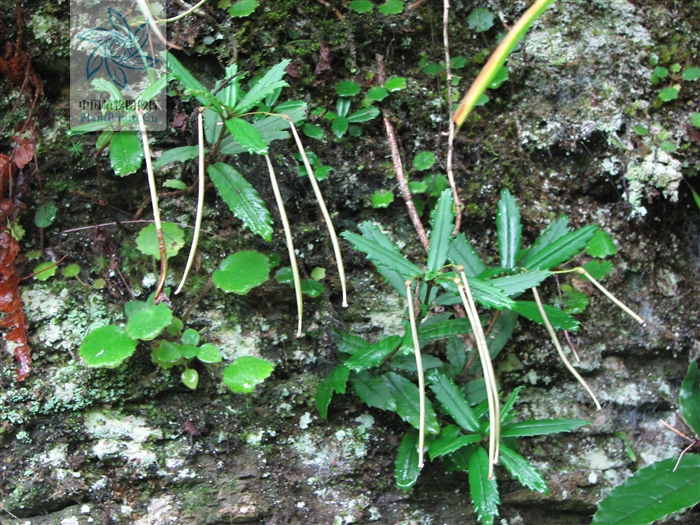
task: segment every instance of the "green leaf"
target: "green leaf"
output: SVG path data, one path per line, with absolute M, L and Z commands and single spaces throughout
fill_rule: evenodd
M 188 368 L 182 372 L 181 377 L 181 381 L 184 385 L 193 390 L 196 390 L 198 383 L 198 372 L 194 369 L 190 369 Z
M 682 383 L 679 398 L 681 413 L 686 424 L 692 428 L 696 435 L 700 433 L 700 373 L 698 369 L 697 359 L 690 364 L 688 372 Z
M 326 420 L 328 416 L 328 409 L 334 393 L 344 394 L 346 390 L 346 385 L 349 375 L 349 369 L 342 365 L 338 365 L 319 383 L 315 397 L 316 407 L 323 420 Z
M 506 81 L 509 79 L 509 71 L 507 67 L 503 65 L 496 72 L 489 83 L 488 88 L 492 89 L 496 89 L 502 85 Z
M 41 281 L 45 281 L 52 277 L 56 274 L 57 268 L 56 263 L 49 261 L 41 263 L 34 268 L 33 273 L 35 279 Z
M 373 193 L 371 199 L 371 204 L 373 208 L 387 208 L 394 200 L 394 194 L 390 191 L 381 189 L 383 190 L 378 190 Z
M 468 465 L 469 463 L 468 475 L 470 493 L 475 510 L 482 525 L 493 525 L 494 521 L 494 517 L 498 515 L 498 506 L 500 503 L 496 479 L 488 479 L 489 466 L 488 455 L 484 448 L 480 446 L 476 446 L 467 448 L 469 454 Z
M 220 162 L 209 166 L 207 171 L 219 194 L 235 216 L 242 221 L 245 227 L 269 242 L 272 240 L 272 219 L 265 203 L 260 197 L 258 193 L 243 176 L 228 164 Z
M 695 113 L 691 113 L 689 119 L 691 124 L 695 127 L 696 127 L 700 128 L 700 113 L 694 112 Z
M 543 305 L 546 314 L 552 326 L 555 330 L 562 330 L 577 331 L 580 323 L 576 320 L 557 308 L 549 305 Z M 544 321 L 536 303 L 531 301 L 516 301 L 513 309 L 524 317 L 540 324 L 544 324 Z
M 126 327 L 126 334 L 133 339 L 152 340 L 160 334 L 164 328 L 168 326 L 172 320 L 172 312 L 168 307 L 166 303 L 160 303 L 157 305 L 148 304 L 139 310 L 130 317 Z
M 383 100 L 387 97 L 389 92 L 386 88 L 378 86 L 374 86 L 368 90 L 367 96 L 370 100 L 379 102 Z
M 412 163 L 413 168 L 419 171 L 430 169 L 434 165 L 436 161 L 436 157 L 434 153 L 429 151 L 424 151 L 417 154 L 414 158 Z
M 158 158 L 154 161 L 153 166 L 155 171 L 159 170 L 163 167 L 174 162 L 185 162 L 194 158 L 197 158 L 199 154 L 199 150 L 198 146 L 182 146 L 184 147 L 179 147 L 166 151 Z M 205 155 L 208 151 L 205 148 Z
M 586 251 L 592 257 L 604 258 L 608 256 L 613 255 L 617 252 L 617 250 L 609 234 L 602 230 L 598 230 L 588 243 Z
M 367 349 L 360 351 L 352 355 L 344 364 L 348 368 L 356 372 L 371 368 L 380 364 L 389 356 L 398 349 L 403 339 L 398 336 L 390 336 L 382 339 Z
M 562 432 L 569 432 L 577 429 L 583 426 L 590 424 L 588 421 L 579 419 L 546 419 L 542 420 L 532 420 L 505 424 L 501 427 L 501 438 L 512 437 L 538 436 Z
M 361 337 L 348 333 L 336 334 L 336 338 L 338 347 L 338 352 L 341 353 L 353 354 L 371 347 L 371 343 Z
M 662 101 L 667 102 L 678 99 L 679 89 L 675 87 L 668 87 L 663 89 L 659 92 L 658 96 Z
M 402 77 L 392 77 L 385 82 L 385 87 L 387 91 L 392 92 L 401 90 L 406 89 L 406 79 Z
M 479 431 L 480 426 L 478 421 L 469 404 L 460 390 L 456 385 L 453 380 L 438 371 L 433 369 L 429 371 L 426 375 L 430 383 L 430 388 L 434 393 L 437 399 L 458 425 L 470 432 L 475 433 Z
M 460 428 L 454 425 L 449 425 L 444 427 L 438 437 L 431 442 L 429 446 L 429 452 L 431 459 L 449 454 L 465 446 L 480 442 L 482 438 L 479 434 L 462 435 Z
M 683 79 L 687 81 L 692 81 L 697 80 L 700 76 L 700 68 L 698 67 L 692 67 L 684 71 L 683 75 Z
M 151 354 L 152 362 L 157 365 L 166 370 L 173 368 L 174 366 L 182 364 L 183 362 L 181 350 L 181 345 L 167 341 L 158 341 L 152 349 Z
M 368 0 L 353 0 L 348 7 L 352 10 L 359 14 L 367 13 L 373 10 L 374 4 Z
M 694 505 L 700 502 L 700 456 L 687 454 L 674 473 L 674 467 L 676 462 L 675 458 L 657 462 L 640 470 L 621 485 L 613 490 L 599 505 L 591 525 L 647 525 L 668 515 Z
M 410 429 L 403 437 L 399 446 L 395 463 L 395 478 L 398 489 L 407 490 L 411 488 L 415 485 L 420 474 L 420 469 L 418 465 L 419 456 L 418 451 L 418 434 L 414 429 Z
M 513 416 L 511 411 L 519 395 L 520 391 L 525 387 L 520 386 L 515 388 L 506 401 L 501 409 L 500 413 L 501 417 L 501 423 L 504 424 L 511 420 Z
M 357 83 L 350 81 L 343 81 L 336 84 L 335 88 L 338 95 L 342 97 L 348 97 L 357 95 L 360 91 L 361 87 Z
M 562 292 L 563 306 L 564 306 L 563 311 L 570 315 L 576 315 L 584 312 L 589 303 L 588 295 L 571 289 L 565 289 L 566 285 L 562 285 L 561 288 Z
M 644 136 L 648 135 L 649 131 L 645 126 L 640 125 L 636 125 L 633 129 L 636 134 L 640 136 Z
M 675 143 L 668 141 L 662 141 L 659 147 L 663 151 L 669 153 L 676 151 L 677 147 Z
M 323 129 L 319 126 L 309 123 L 305 123 L 302 127 L 302 131 L 307 137 L 319 140 L 323 139 L 324 134 Z
M 235 141 L 239 143 L 248 153 L 264 155 L 268 154 L 268 146 L 260 131 L 248 122 L 240 118 L 226 119 L 225 124 L 227 129 Z
M 69 278 L 78 276 L 80 273 L 80 267 L 78 264 L 72 263 L 65 267 L 61 272 L 63 276 Z
M 111 166 L 117 176 L 124 176 L 135 172 L 140 168 L 144 158 L 144 154 L 140 136 L 134 132 L 122 131 L 114 134 L 110 143 L 110 150 L 109 154 Z
M 501 266 L 508 269 L 514 268 L 520 247 L 522 234 L 522 228 L 519 208 L 515 199 L 506 188 L 501 193 L 501 198 L 498 203 L 498 209 L 496 218 L 498 237 L 499 250 L 501 259 Z
M 419 396 L 418 387 L 412 382 L 402 376 L 392 372 L 388 372 L 382 376 L 386 384 L 393 397 L 396 401 L 398 415 L 406 422 L 418 429 L 420 425 Z M 440 431 L 440 426 L 437 420 L 432 406 L 426 398 L 425 426 L 427 434 L 438 434 Z
M 467 277 L 473 277 L 478 275 L 483 272 L 486 268 L 485 264 L 481 260 L 470 242 L 466 237 L 464 233 L 460 233 L 452 240 L 448 254 L 448 259 L 452 262 L 463 267 Z
M 169 179 L 163 182 L 163 187 L 169 188 L 177 190 L 186 190 L 187 186 L 183 181 L 175 179 Z
M 428 319 L 419 325 L 419 339 L 422 346 L 434 340 L 457 335 L 471 333 L 471 326 L 467 317 L 446 320 L 438 322 L 429 322 L 438 316 L 433 316 Z
M 400 14 L 403 10 L 404 6 L 404 2 L 399 0 L 387 0 L 386 2 L 378 7 L 379 12 L 384 15 L 393 15 Z
M 663 79 L 668 77 L 669 73 L 668 69 L 662 66 L 656 66 L 653 71 L 659 79 Z
M 468 277 L 468 282 L 470 286 L 475 302 L 487 307 L 501 310 L 506 308 L 513 309 L 515 304 L 503 291 L 493 286 L 488 282 L 475 277 Z M 455 274 L 451 273 L 443 273 L 438 282 L 456 296 L 452 297 L 448 294 L 444 294 L 438 297 L 436 303 L 445 305 L 461 303 L 456 285 L 453 280 Z
M 218 363 L 222 361 L 222 356 L 220 351 L 217 347 L 210 343 L 204 343 L 199 349 L 196 356 L 199 361 L 209 364 Z
M 167 65 L 168 69 L 172 74 L 186 89 L 190 91 L 201 104 L 205 106 L 211 106 L 215 108 L 217 112 L 223 112 L 223 108 L 219 100 L 192 75 L 189 70 L 185 67 L 170 53 L 166 51 Z
M 54 202 L 49 201 L 39 205 L 36 211 L 34 221 L 37 227 L 42 228 L 46 228 L 52 224 L 55 219 L 58 209 Z
M 404 297 L 406 293 L 405 280 L 424 274 L 421 269 L 403 257 L 399 251 L 397 246 L 371 222 L 364 222 L 358 226 L 363 233 L 363 237 L 347 231 L 340 234 L 358 250 L 364 252 L 367 256 L 377 267 L 380 274 L 389 280 L 390 284 Z
M 239 115 L 248 111 L 264 99 L 278 88 L 289 86 L 286 82 L 281 80 L 284 75 L 288 66 L 292 62 L 288 58 L 281 62 L 270 69 L 261 79 L 257 81 L 239 103 L 234 107 L 234 112 Z
M 394 412 L 397 411 L 398 406 L 396 401 L 383 378 L 372 376 L 367 372 L 362 372 L 354 376 L 349 380 L 357 396 L 368 406 Z
M 181 354 L 186 360 L 190 360 L 196 357 L 198 353 L 198 347 L 186 344 L 180 345 L 180 350 Z
M 371 106 L 353 113 L 347 116 L 347 122 L 352 123 L 361 123 L 369 121 L 374 119 L 380 114 L 380 110 L 373 106 Z
M 244 356 L 237 359 L 231 364 L 226 367 L 223 372 L 223 383 L 236 393 L 249 393 L 254 391 L 255 387 L 269 377 L 274 369 L 274 365 L 269 361 L 265 359 L 249 356 Z
M 234 3 L 229 9 L 228 11 L 231 17 L 247 17 L 259 6 L 259 2 L 256 0 L 239 0 Z
M 599 280 L 603 279 L 610 271 L 612 268 L 612 263 L 609 261 L 592 260 L 582 266 L 594 279 Z
M 159 78 L 150 84 L 148 86 L 136 99 L 136 104 L 142 106 L 146 103 L 150 101 L 158 95 L 167 85 L 169 79 L 168 79 L 167 75 L 164 75 Z
M 94 330 L 85 337 L 80 347 L 79 352 L 87 366 L 113 368 L 117 366 L 133 354 L 136 348 L 137 341 L 131 338 L 127 335 L 119 327 L 109 325 Z
M 540 250 L 524 263 L 524 267 L 529 270 L 545 270 L 553 268 L 577 255 L 588 243 L 598 229 L 597 225 L 588 225 L 572 232 L 567 233 Z
M 524 265 L 545 248 L 571 231 L 571 229 L 568 225 L 568 217 L 564 215 L 559 218 L 548 225 L 529 250 L 525 254 L 521 262 L 522 265 Z
M 316 298 L 322 295 L 324 291 L 323 285 L 315 280 L 313 279 L 303 279 L 301 283 L 301 289 L 303 294 L 309 296 L 307 297 Z
M 530 462 L 502 443 L 500 449 L 499 461 L 514 478 L 532 491 L 537 491 L 544 494 L 548 494 L 548 489 L 545 481 L 536 469 L 532 466 Z
M 331 128 L 334 134 L 337 138 L 341 138 L 347 131 L 349 124 L 347 118 L 340 116 L 333 120 L 332 125 L 331 123 Z
M 513 275 L 510 275 L 489 280 L 488 283 L 502 290 L 506 295 L 510 296 L 517 295 L 539 284 L 553 273 L 548 271 L 535 271 L 531 272 L 525 272 Z
M 196 346 L 198 346 L 200 341 L 200 335 L 198 331 L 194 329 L 190 328 L 183 332 L 181 339 L 182 344 Z
M 492 12 L 484 8 L 477 8 L 470 13 L 467 18 L 468 27 L 478 33 L 488 31 L 494 25 L 494 16 Z
M 184 232 L 180 226 L 171 222 L 166 221 L 161 223 L 167 259 L 175 256 L 184 245 Z M 136 244 L 139 251 L 145 255 L 151 256 L 155 258 L 160 258 L 160 250 L 157 232 L 155 224 L 149 224 L 140 231 L 136 239 Z
M 430 243 L 427 259 L 428 272 L 437 272 L 442 268 L 446 261 L 451 241 L 451 235 L 454 228 L 454 221 L 453 202 L 451 190 L 447 189 L 442 192 L 436 207 L 432 214 L 431 223 L 432 228 L 429 239 Z
M 264 255 L 256 251 L 250 251 L 238 252 L 229 256 L 221 262 L 219 269 L 214 272 L 213 276 L 213 280 L 217 287 L 227 292 L 233 292 L 240 295 L 245 295 L 253 288 L 260 285 L 268 280 L 270 270 L 269 259 Z

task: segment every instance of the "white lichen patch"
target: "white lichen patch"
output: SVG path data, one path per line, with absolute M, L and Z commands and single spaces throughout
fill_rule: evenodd
M 164 525 L 172 523 L 177 523 L 179 518 L 175 505 L 174 498 L 168 495 L 152 498 L 148 506 L 146 515 L 133 522 L 136 525 Z
M 628 199 L 633 208 L 633 214 L 643 216 L 648 212 L 641 202 L 645 198 L 650 199 L 660 192 L 667 198 L 673 202 L 678 202 L 678 188 L 682 178 L 681 169 L 681 162 L 665 152 L 657 148 L 652 148 L 652 152 L 640 160 L 635 158 L 628 164 L 625 175 L 628 182 Z
M 85 431 L 93 438 L 97 440 L 92 447 L 93 453 L 100 459 L 111 457 L 122 457 L 128 461 L 136 463 L 143 467 L 157 463 L 157 455 L 147 445 L 148 439 L 158 439 L 162 438 L 161 430 L 149 428 L 143 419 L 133 416 L 120 417 L 108 412 L 93 411 L 87 414 L 85 420 Z
M 317 477 L 328 477 L 341 474 L 346 474 L 355 469 L 367 453 L 367 445 L 368 435 L 363 425 L 356 429 L 345 427 L 338 430 L 330 436 L 323 433 L 322 429 L 318 431 L 313 430 L 305 432 L 299 436 L 290 439 L 292 445 L 299 455 L 302 464 L 312 470 Z

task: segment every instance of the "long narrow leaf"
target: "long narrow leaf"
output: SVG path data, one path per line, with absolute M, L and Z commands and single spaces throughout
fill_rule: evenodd
M 402 419 L 417 429 L 420 427 L 420 412 L 419 389 L 415 384 L 402 376 L 392 372 L 387 372 L 383 377 L 386 384 L 397 404 L 397 412 Z M 438 434 L 440 431 L 440 426 L 437 421 L 435 413 L 431 404 L 426 400 L 426 411 L 425 424 L 426 432 L 432 434 Z
M 480 425 L 469 404 L 462 393 L 456 385 L 453 380 L 436 370 L 431 370 L 426 374 L 430 383 L 430 389 L 435 393 L 436 398 L 457 424 L 466 430 L 475 433 L 479 431 Z
M 696 434 L 700 434 L 700 373 L 698 369 L 697 359 L 691 363 L 687 374 L 682 383 L 679 397 L 681 412 L 684 420 L 693 430 Z
M 500 501 L 497 485 L 495 477 L 490 479 L 489 476 L 489 460 L 488 455 L 484 448 L 480 446 L 476 446 L 468 449 L 469 453 L 469 469 L 468 473 L 470 493 L 475 510 L 482 525 L 493 525 L 494 519 L 498 514 L 498 508 Z
M 240 118 L 232 118 L 225 121 L 226 128 L 234 139 L 246 152 L 264 155 L 268 154 L 268 145 L 264 138 L 258 129 L 248 122 Z
M 415 430 L 409 429 L 402 439 L 400 444 L 395 462 L 395 478 L 398 488 L 405 490 L 412 488 L 416 484 L 420 471 L 418 464 L 418 435 Z
M 368 406 L 390 411 L 396 412 L 398 407 L 396 400 L 382 377 L 370 376 L 366 371 L 351 377 L 350 382 L 357 396 Z
M 686 455 L 674 473 L 675 458 L 657 462 L 639 471 L 614 490 L 601 502 L 593 519 L 592 525 L 647 525 L 668 515 L 694 505 L 700 502 L 700 455 Z
M 453 202 L 451 190 L 447 189 L 442 192 L 435 209 L 431 215 L 431 225 L 432 229 L 429 237 L 430 243 L 427 260 L 428 272 L 438 272 L 445 263 L 450 245 L 452 231 L 454 228 L 454 223 Z
M 353 371 L 357 372 L 374 367 L 380 364 L 392 353 L 397 350 L 403 339 L 398 336 L 390 336 L 379 341 L 366 350 L 360 351 L 354 354 L 345 362 L 345 366 Z
M 501 266 L 504 268 L 511 269 L 515 267 L 517 256 L 520 249 L 522 233 L 522 225 L 520 219 L 520 211 L 515 199 L 507 189 L 503 189 L 498 205 L 498 209 L 496 219 Z
M 271 241 L 273 232 L 272 225 L 272 219 L 265 203 L 260 197 L 258 193 L 247 180 L 230 165 L 219 162 L 208 167 L 208 173 L 219 194 L 235 216 L 243 222 L 244 226 L 267 241 Z
M 502 443 L 500 459 L 501 463 L 511 475 L 523 485 L 533 491 L 537 491 L 544 494 L 548 494 L 548 489 L 545 481 L 536 469 L 523 457 Z
M 543 305 L 546 314 L 553 328 L 560 330 L 577 331 L 579 327 L 580 323 L 569 315 L 555 307 L 547 305 Z M 516 301 L 513 310 L 517 311 L 522 316 L 530 320 L 544 325 L 544 319 L 540 313 L 536 303 L 531 301 Z
M 431 442 L 429 446 L 429 456 L 433 459 L 452 453 L 461 448 L 471 444 L 477 443 L 483 438 L 477 434 L 463 435 L 459 427 L 455 425 L 449 425 L 444 427 L 438 437 Z
M 255 84 L 250 90 L 236 106 L 234 112 L 239 115 L 248 111 L 276 89 L 282 87 L 288 87 L 287 83 L 281 80 L 285 73 L 287 67 L 292 61 L 287 59 L 274 66 L 259 80 Z
M 153 166 L 156 171 L 169 164 L 175 162 L 185 162 L 199 156 L 199 146 L 184 146 L 171 149 L 166 151 L 154 161 Z M 205 153 L 209 152 L 205 148 Z
M 347 367 L 340 365 L 334 368 L 321 382 L 318 387 L 315 397 L 316 408 L 323 419 L 327 419 L 328 413 L 328 409 L 334 393 L 344 394 L 346 390 L 346 385 L 350 372 Z
M 422 345 L 434 340 L 461 334 L 466 334 L 471 332 L 471 326 L 467 317 L 463 318 L 450 319 L 436 323 L 427 324 L 424 322 L 419 325 L 419 337 Z
M 531 272 L 526 272 L 493 279 L 486 281 L 491 285 L 501 289 L 507 295 L 511 297 L 519 294 L 537 285 L 548 277 L 552 275 L 550 271 L 535 271 Z
M 524 265 L 545 247 L 554 242 L 571 231 L 571 229 L 568 225 L 568 216 L 564 215 L 550 223 L 537 239 L 530 249 L 526 251 L 520 263 Z
M 469 277 L 477 276 L 487 268 L 481 260 L 470 242 L 466 237 L 464 233 L 460 233 L 452 240 L 448 253 L 448 259 L 455 264 L 464 267 L 465 274 Z
M 191 74 L 189 70 L 185 67 L 170 53 L 166 53 L 167 59 L 167 67 L 174 77 L 187 89 L 193 94 L 202 105 L 209 106 L 214 106 L 219 111 L 223 111 L 220 101 L 202 84 Z
M 563 432 L 570 432 L 586 425 L 590 424 L 588 421 L 579 419 L 546 419 L 544 420 L 531 420 L 506 424 L 502 426 L 501 438 L 514 437 L 537 436 Z
M 583 250 L 598 229 L 598 225 L 588 225 L 577 230 L 566 234 L 544 248 L 527 261 L 524 267 L 529 270 L 546 270 L 551 269 L 568 260 Z

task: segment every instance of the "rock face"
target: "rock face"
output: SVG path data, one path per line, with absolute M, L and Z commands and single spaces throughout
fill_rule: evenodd
M 42 123 L 45 147 L 39 154 L 46 197 L 62 203 L 57 221 L 41 238 L 27 220 L 23 250 L 42 247 L 81 263 L 88 284 L 103 278 L 108 288 L 85 287 L 75 280 L 28 281 L 21 294 L 30 323 L 34 368 L 28 380 L 17 384 L 10 356 L 4 352 L 0 394 L 0 523 L 33 525 L 134 524 L 448 524 L 476 522 L 465 474 L 448 473 L 439 461 L 427 464 L 415 489 L 403 492 L 394 486 L 394 457 L 406 425 L 394 414 L 366 407 L 350 393 L 334 397 L 327 422 L 319 417 L 314 400 L 317 384 L 337 362 L 334 329 L 352 332 L 371 339 L 402 333 L 403 300 L 345 244 L 352 307 L 341 309 L 337 283 L 328 276 L 322 297 L 307 300 L 306 338 L 294 339 L 294 293 L 276 281 L 237 299 L 214 291 L 196 306 L 188 322 L 229 359 L 244 355 L 262 356 L 276 363 L 274 374 L 250 395 L 234 395 L 221 384 L 221 367 L 200 366 L 200 387 L 192 392 L 180 383 L 179 374 L 155 367 L 145 344 L 124 364 L 113 370 L 87 369 L 77 354 L 83 336 L 95 327 L 123 322 L 119 278 L 145 299 L 153 266 L 133 249 L 135 234 L 106 226 L 65 234 L 61 230 L 107 222 L 110 214 L 77 196 L 97 193 L 92 159 L 70 160 L 65 132 L 64 95 L 52 87 Z M 502 504 L 497 524 L 586 524 L 604 495 L 643 465 L 680 454 L 682 440 L 658 424 L 660 418 L 688 433 L 676 412 L 679 386 L 690 361 L 699 353 L 700 212 L 681 176 L 697 189 L 700 132 L 689 120 L 700 96 L 697 81 L 683 80 L 683 70 L 700 65 L 700 15 L 692 1 L 569 0 L 552 4 L 508 62 L 510 80 L 488 94 L 492 101 L 475 111 L 456 140 L 457 181 L 468 211 L 462 227 L 484 258 L 497 259 L 493 219 L 498 193 L 507 186 L 522 208 L 526 245 L 556 217 L 567 213 L 573 225 L 597 224 L 611 235 L 618 249 L 604 284 L 648 322 L 642 329 L 582 280 L 560 280 L 586 294 L 590 301 L 573 340 L 582 360 L 577 366 L 604 406 L 599 412 L 561 365 L 542 327 L 522 320 L 495 366 L 503 392 L 525 385 L 516 408 L 518 418 L 581 418 L 591 423 L 572 433 L 518 440 L 521 454 L 533 462 L 548 482 L 549 494 L 532 493 L 497 469 Z M 421 151 L 434 151 L 444 167 L 446 115 L 443 76 L 427 74 L 424 63 L 441 63 L 441 1 L 407 3 L 401 15 L 358 14 L 342 3 L 278 1 L 265 3 L 248 18 L 233 19 L 215 3 L 171 25 L 172 38 L 193 53 L 181 59 L 204 79 L 221 77 L 218 60 L 253 71 L 291 57 L 289 96 L 335 112 L 335 85 L 342 80 L 372 81 L 377 51 L 384 54 L 388 74 L 406 76 L 408 87 L 387 102 L 407 162 Z M 330 125 L 318 117 L 326 138 L 306 145 L 333 170 L 323 189 L 339 230 L 355 230 L 361 220 L 372 219 L 403 243 L 404 253 L 421 254 L 401 202 L 379 210 L 368 205 L 376 189 L 394 190 L 385 135 L 378 120 L 363 123 L 359 133 L 334 142 Z M 291 144 L 276 142 L 274 159 L 285 169 L 283 186 L 305 272 L 333 267 L 332 252 L 304 180 L 298 179 Z M 69 8 L 37 0 L 29 11 L 26 41 L 39 76 L 49 81 L 68 44 L 55 28 L 65 27 Z M 211 194 L 207 196 L 201 270 L 206 279 L 232 244 L 286 255 L 281 233 L 272 247 L 250 237 Z M 501 25 L 478 35 L 468 26 L 471 2 L 452 6 L 451 55 L 466 58 L 457 91 L 462 94 L 495 43 Z M 114 207 L 133 215 L 145 192 L 144 179 L 105 176 L 106 194 Z M 180 222 L 192 222 L 193 198 L 179 194 L 164 198 L 164 213 Z M 263 163 L 253 157 L 238 160 L 241 170 L 271 204 Z M 528 3 L 484 1 L 480 5 L 513 24 Z M 156 151 L 187 143 L 192 134 L 174 128 L 154 138 Z M 174 165 L 166 177 L 194 181 L 194 169 Z M 678 99 L 665 102 L 658 97 L 662 88 L 678 86 Z M 4 86 L 1 107 L 10 112 L 13 88 Z M 176 306 L 180 314 L 199 292 L 194 288 Z M 677 517 L 678 523 L 697 523 L 697 513 Z M 122 266 L 100 267 L 98 261 L 118 260 Z M 14 3 L 2 0 L 2 11 L 14 12 Z M 12 15 L 1 15 L 4 26 L 13 28 Z M 94 137 L 88 137 L 84 151 L 94 151 Z M 551 283 L 544 293 L 555 297 L 558 288 Z

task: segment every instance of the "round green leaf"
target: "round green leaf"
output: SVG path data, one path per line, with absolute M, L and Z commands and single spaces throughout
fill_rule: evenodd
M 326 276 L 326 272 L 325 268 L 319 267 L 317 267 L 312 270 L 311 275 L 312 279 L 319 281 L 325 278 Z
M 353 96 L 359 93 L 361 87 L 357 83 L 350 81 L 344 81 L 339 83 L 335 86 L 336 92 L 341 96 Z
M 415 156 L 412 163 L 414 169 L 421 171 L 426 170 L 432 167 L 436 161 L 436 157 L 434 153 L 428 151 L 424 151 Z
M 697 80 L 700 76 L 700 68 L 696 67 L 692 67 L 684 71 L 683 75 L 683 79 L 687 81 L 692 81 Z
M 700 113 L 691 113 L 690 117 L 690 121 L 693 126 L 700 128 Z
M 200 335 L 198 331 L 190 328 L 183 333 L 181 338 L 182 344 L 197 346 L 199 345 Z
M 241 295 L 245 295 L 253 288 L 265 282 L 269 277 L 270 266 L 268 258 L 264 255 L 256 251 L 244 251 L 233 254 L 222 261 L 219 269 L 214 272 L 213 279 L 215 284 L 221 289 L 227 292 L 233 292 Z
M 598 230 L 588 243 L 586 251 L 592 257 L 604 258 L 615 254 L 617 250 L 609 234 L 602 230 Z
M 279 283 L 284 284 L 293 285 L 293 273 L 291 267 L 284 267 L 279 270 L 275 273 L 275 278 Z
M 468 27 L 478 33 L 487 31 L 494 25 L 494 15 L 488 10 L 484 8 L 477 8 L 470 13 L 467 18 Z
M 200 347 L 196 357 L 202 362 L 205 363 L 217 363 L 222 361 L 221 353 L 217 347 L 210 343 L 206 343 Z
M 374 7 L 373 3 L 368 0 L 353 0 L 348 7 L 352 10 L 359 14 L 370 12 Z
M 303 279 L 301 285 L 302 293 L 312 298 L 318 297 L 323 294 L 324 289 L 322 284 L 313 279 Z
M 668 141 L 664 141 L 660 144 L 659 148 L 665 152 L 670 153 L 676 151 L 677 147 L 675 143 Z
M 231 17 L 247 17 L 259 6 L 259 2 L 256 0 L 240 0 L 231 5 L 228 11 Z
M 180 348 L 180 352 L 183 358 L 190 360 L 197 356 L 199 349 L 196 347 L 191 345 L 183 344 Z
M 35 223 L 37 227 L 41 228 L 45 228 L 51 225 L 55 219 L 58 210 L 56 204 L 50 201 L 40 205 L 37 209 L 35 216 Z
M 376 101 L 378 102 L 384 100 L 388 95 L 388 90 L 383 87 L 376 86 L 372 88 L 368 91 L 367 96 L 370 100 Z
M 633 129 L 636 134 L 640 136 L 644 136 L 648 135 L 649 131 L 645 126 L 640 125 L 636 125 Z
M 170 335 L 176 335 L 180 333 L 184 327 L 183 322 L 179 319 L 174 316 L 171 322 L 166 328 L 166 332 Z
M 157 305 L 148 305 L 142 308 L 132 315 L 129 320 L 126 327 L 126 332 L 132 339 L 151 340 L 158 336 L 162 331 L 166 327 L 172 322 L 172 312 L 164 302 Z
M 393 92 L 405 89 L 406 87 L 406 79 L 402 77 L 392 77 L 386 81 L 385 85 L 386 91 Z
M 669 72 L 667 68 L 660 66 L 656 66 L 653 71 L 656 76 L 661 79 L 668 77 Z
M 662 101 L 667 102 L 674 100 L 678 98 L 679 89 L 675 87 L 669 87 L 662 89 L 659 93 L 659 97 Z
M 372 206 L 374 208 L 386 208 L 392 203 L 394 199 L 394 195 L 391 191 L 383 190 L 378 190 L 373 193 L 371 200 Z
M 110 325 L 99 328 L 89 333 L 83 341 L 80 347 L 79 352 L 87 366 L 113 368 L 132 355 L 136 349 L 137 341 L 131 338 L 122 331 L 119 327 Z
M 62 270 L 62 274 L 63 276 L 68 278 L 78 276 L 80 272 L 80 266 L 74 263 L 67 266 Z
M 241 393 L 248 393 L 253 392 L 256 386 L 270 376 L 274 368 L 273 364 L 265 359 L 249 356 L 245 356 L 239 358 L 231 364 L 226 367 L 223 372 L 223 382 L 227 386 L 234 392 Z
M 170 222 L 162 222 L 162 228 L 164 237 L 167 259 L 175 256 L 184 245 L 184 231 L 177 224 Z M 141 230 L 136 240 L 137 247 L 143 254 L 151 256 L 155 258 L 160 258 L 160 252 L 157 232 L 154 224 L 150 224 Z
M 381 14 L 386 15 L 392 15 L 399 14 L 403 11 L 404 5 L 404 1 L 394 0 L 387 0 L 384 4 L 380 5 L 378 9 Z
M 323 129 L 319 126 L 313 124 L 305 123 L 302 127 L 302 131 L 307 137 L 315 139 L 320 140 L 322 139 L 324 134 Z
M 184 190 L 188 187 L 187 186 L 183 181 L 175 179 L 169 179 L 163 182 L 163 187 L 165 187 L 177 190 Z
M 181 346 L 175 343 L 166 341 L 162 341 L 153 346 L 152 353 L 152 362 L 167 370 L 181 363 L 182 361 Z
M 38 264 L 33 270 L 34 278 L 40 281 L 45 281 L 52 277 L 56 274 L 57 268 L 56 264 L 52 262 L 49 261 Z
M 196 390 L 198 383 L 198 374 L 196 370 L 192 369 L 187 369 L 181 373 L 181 380 L 184 385 L 193 390 Z

